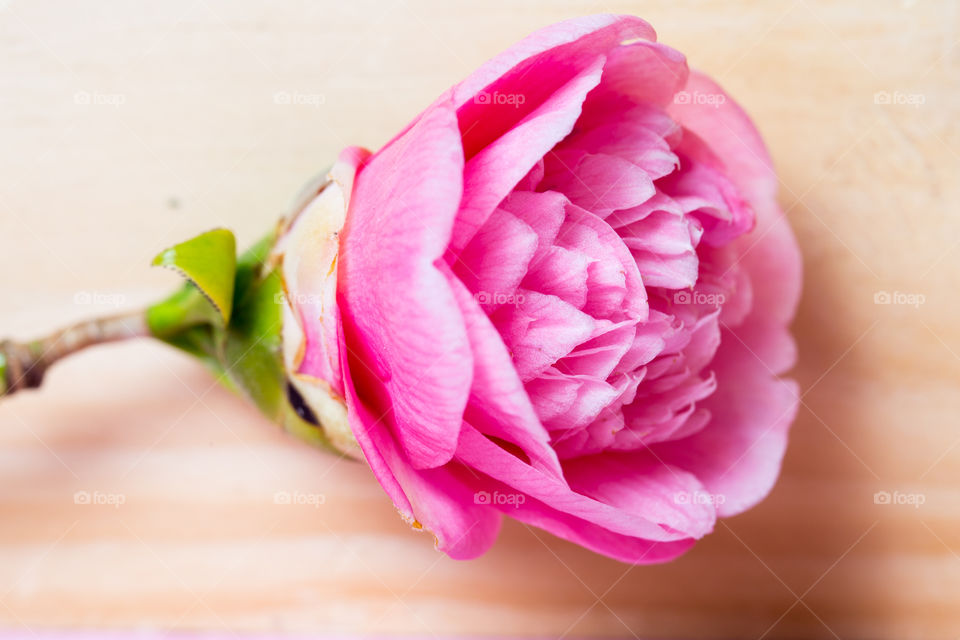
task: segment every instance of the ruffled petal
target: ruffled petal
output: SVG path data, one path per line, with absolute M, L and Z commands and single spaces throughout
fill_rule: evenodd
M 474 354 L 474 372 L 470 398 L 463 418 L 486 435 L 515 446 L 534 466 L 546 474 L 561 477 L 562 473 L 556 454 L 550 445 L 550 437 L 537 414 L 500 336 L 474 297 L 451 272 L 446 273 L 461 309 Z
M 597 57 L 593 62 L 557 89 L 521 121 L 505 128 L 501 135 L 468 159 L 464 172 L 464 192 L 452 239 L 451 252 L 456 256 L 483 224 L 500 201 L 504 199 L 514 187 L 556 144 L 570 133 L 580 113 L 581 106 L 588 92 L 599 83 L 603 66 L 603 57 Z M 503 112 L 502 106 L 493 105 L 470 116 L 476 118 L 470 128 L 489 126 L 496 112 Z M 548 71 L 544 77 L 552 77 Z M 461 113 L 461 124 L 465 116 Z
M 788 430 L 796 414 L 798 402 L 798 387 L 794 381 L 775 378 L 751 350 L 751 345 L 743 343 L 733 336 L 725 336 L 714 363 L 718 386 L 713 395 L 701 403 L 712 415 L 710 424 L 691 437 L 654 445 L 654 452 L 664 460 L 695 473 L 711 494 L 721 497 L 718 503 L 718 514 L 723 517 L 734 515 L 752 507 L 769 493 L 778 475 L 786 446 Z

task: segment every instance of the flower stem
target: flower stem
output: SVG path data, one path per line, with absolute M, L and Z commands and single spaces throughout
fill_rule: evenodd
M 22 389 L 39 387 L 47 370 L 56 362 L 90 346 L 141 337 L 151 336 L 143 309 L 131 312 L 83 321 L 56 332 L 46 337 L 22 343 L 10 340 L 0 341 L 0 397 L 12 394 Z

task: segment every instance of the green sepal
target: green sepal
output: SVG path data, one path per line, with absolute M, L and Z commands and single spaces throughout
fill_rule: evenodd
M 155 257 L 151 264 L 174 269 L 190 281 L 203 295 L 218 313 L 224 326 L 229 325 L 233 302 L 237 262 L 235 237 L 231 231 L 224 229 L 214 229 L 165 250 Z
M 198 358 L 208 366 L 223 385 L 248 397 L 265 416 L 299 438 L 335 451 L 321 428 L 302 419 L 288 400 L 288 379 L 283 362 L 282 328 L 283 320 L 283 283 L 279 269 L 268 260 L 275 242 L 276 235 L 271 232 L 231 263 L 220 250 L 220 256 L 206 262 L 194 253 L 194 262 L 209 265 L 204 274 L 206 284 L 216 280 L 215 269 L 220 268 L 231 275 L 230 300 L 220 300 L 227 312 L 224 316 L 212 303 L 213 296 L 201 292 L 200 285 L 185 269 L 178 268 L 189 281 L 172 295 L 147 310 L 147 325 L 155 337 Z M 161 254 L 158 259 L 170 252 L 194 241 L 188 241 Z M 228 289 L 221 284 L 219 290 L 222 294 Z
M 282 280 L 277 270 L 264 270 L 264 263 L 274 239 L 269 235 L 246 252 L 239 261 L 236 273 L 236 295 L 233 305 L 231 321 L 226 329 L 222 345 L 222 362 L 232 381 L 247 394 L 267 416 L 279 422 L 286 402 L 285 385 L 286 378 L 282 360 Z
M 7 365 L 8 367 L 6 356 L 0 351 L 0 397 L 6 394 L 7 390 Z

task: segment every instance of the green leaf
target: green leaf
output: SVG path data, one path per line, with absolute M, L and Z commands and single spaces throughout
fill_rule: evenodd
M 7 390 L 7 361 L 5 355 L 0 351 L 0 396 L 6 395 Z
M 155 337 L 198 358 L 212 370 L 222 384 L 250 399 L 264 415 L 297 437 L 336 452 L 320 426 L 304 420 L 290 401 L 287 374 L 284 368 L 282 347 L 283 289 L 281 273 L 267 261 L 276 239 L 274 233 L 270 233 L 236 259 L 229 272 L 233 280 L 230 305 L 225 319 L 193 280 L 164 300 L 150 307 L 147 312 L 148 326 Z
M 173 269 L 189 280 L 202 294 L 219 315 L 222 327 L 229 324 L 232 310 L 237 266 L 236 243 L 233 233 L 225 229 L 214 229 L 163 251 L 153 259 L 152 264 Z M 191 313 L 197 313 L 197 309 L 192 309 Z

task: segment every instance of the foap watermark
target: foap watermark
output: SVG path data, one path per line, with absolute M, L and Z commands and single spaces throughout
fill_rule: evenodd
M 74 294 L 73 300 L 74 304 L 80 306 L 100 306 L 119 307 L 125 304 L 127 298 L 122 294 L 118 293 L 94 291 L 79 291 Z
M 726 96 L 722 93 L 715 93 L 695 91 L 692 92 L 683 90 L 678 92 L 674 95 L 673 102 L 679 105 L 685 105 L 689 104 L 710 106 L 716 108 L 718 108 L 726 102 Z
M 73 494 L 73 503 L 79 505 L 110 506 L 118 508 L 126 503 L 126 495 L 122 493 L 114 493 L 98 491 L 92 491 L 81 490 Z
M 900 305 L 911 306 L 918 308 L 925 303 L 925 295 L 918 293 L 909 293 L 897 291 L 890 292 L 886 291 L 878 291 L 874 293 L 874 303 L 880 305 Z
M 273 102 L 278 105 L 309 106 L 317 108 L 325 104 L 325 95 L 316 93 L 308 93 L 296 91 L 279 91 L 273 94 Z
M 518 293 L 509 293 L 481 291 L 475 294 L 475 298 L 478 303 L 482 305 L 508 305 L 519 306 L 523 304 L 525 300 L 525 295 Z
M 326 498 L 324 494 L 295 491 L 279 491 L 274 494 L 273 499 L 274 504 L 281 505 L 293 505 L 312 506 L 317 509 L 326 502 Z
M 687 290 L 685 291 L 678 291 L 674 293 L 673 300 L 675 304 L 685 305 L 692 304 L 715 305 L 719 306 L 724 304 L 726 296 L 722 293 L 707 293 Z
M 721 494 L 717 494 L 701 491 L 696 491 L 692 492 L 678 492 L 674 494 L 674 501 L 677 504 L 710 505 L 723 505 L 726 501 L 725 495 Z
M 497 491 L 492 492 L 482 491 L 474 493 L 474 503 L 480 505 L 503 506 L 509 506 L 518 507 L 524 504 L 526 500 L 526 495 L 519 493 L 504 493 Z
M 502 93 L 498 91 L 490 92 L 481 91 L 475 95 L 474 100 L 475 104 L 490 105 L 509 105 L 518 108 L 525 103 L 526 99 L 525 95 L 521 93 Z
M 911 93 L 900 91 L 879 91 L 874 94 L 874 104 L 881 105 L 904 105 L 911 106 L 918 108 L 924 104 L 926 100 L 925 94 L 919 93 Z
M 78 105 L 105 106 L 110 106 L 117 108 L 126 103 L 126 95 L 118 93 L 103 93 L 96 91 L 79 91 L 74 94 L 73 99 L 74 103 Z
M 926 502 L 926 496 L 922 493 L 913 493 L 901 492 L 896 490 L 892 492 L 882 491 L 874 493 L 873 498 L 874 504 L 881 505 L 910 505 L 917 509 Z
M 290 305 L 305 306 L 319 304 L 323 304 L 323 296 L 312 294 L 290 294 L 281 292 L 274 295 L 274 302 L 279 305 L 289 304 Z

